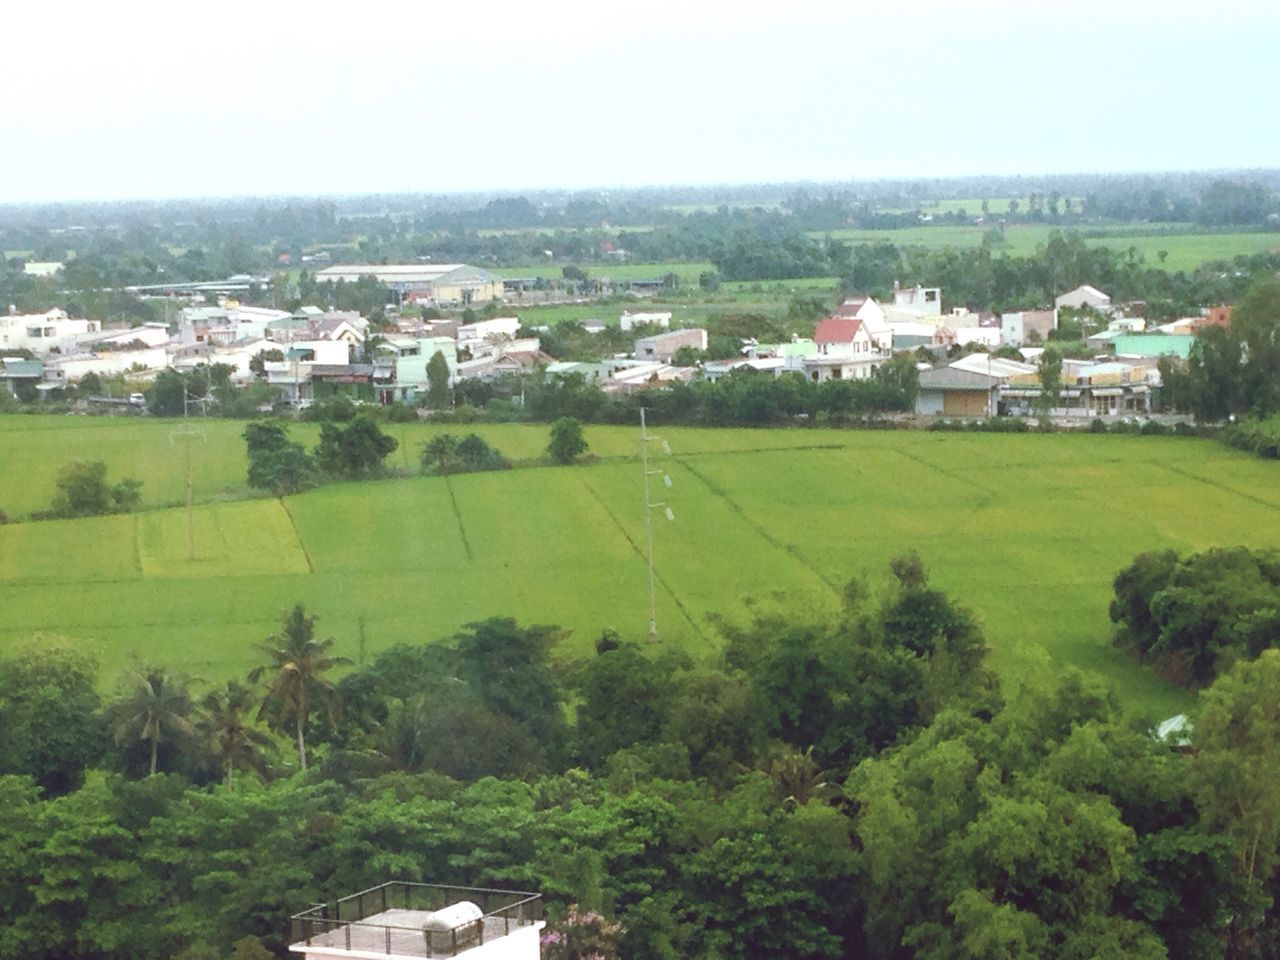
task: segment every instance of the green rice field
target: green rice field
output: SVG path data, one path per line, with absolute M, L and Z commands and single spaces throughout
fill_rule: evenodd
M 1108 675 L 1123 699 L 1144 716 L 1166 715 L 1185 706 L 1186 696 L 1114 652 L 1106 609 L 1113 575 L 1139 551 L 1170 546 L 1186 551 L 1230 544 L 1280 547 L 1280 467 L 1200 440 L 1086 435 L 986 435 L 818 430 L 674 430 L 661 431 L 674 452 L 663 464 L 674 485 L 663 493 L 677 519 L 657 519 L 655 547 L 661 641 L 706 656 L 718 645 L 711 615 L 741 620 L 753 609 L 786 609 L 798 616 L 835 611 L 842 583 L 857 575 L 882 588 L 888 559 L 910 548 L 920 551 L 936 582 L 979 613 L 990 637 L 993 665 L 1008 684 L 1076 665 Z M 367 655 L 396 642 L 432 641 L 473 620 L 501 614 L 569 628 L 564 655 L 584 655 L 603 627 L 640 637 L 648 619 L 637 431 L 613 426 L 587 430 L 595 461 L 585 465 L 439 478 L 417 477 L 330 486 L 286 499 L 246 499 L 237 423 L 212 422 L 196 458 L 195 560 L 187 559 L 186 510 L 162 507 L 124 516 L 0 526 L 0 649 L 49 633 L 73 638 L 97 654 L 109 676 L 135 651 L 212 679 L 245 671 L 252 663 L 251 644 L 270 634 L 286 606 L 303 600 L 346 653 L 356 656 L 362 634 Z M 58 465 L 74 457 L 102 457 L 114 475 L 140 474 L 148 504 L 179 500 L 183 489 L 182 452 L 169 444 L 171 423 L 123 419 L 0 417 L 7 456 L 0 463 L 0 502 L 11 512 L 44 504 Z M 505 424 L 476 429 L 514 458 L 538 457 L 546 429 Z M 397 427 L 405 465 L 433 427 Z
M 1149 265 L 1173 271 L 1191 271 L 1205 262 L 1230 259 L 1238 255 L 1280 251 L 1280 232 L 1254 232 L 1216 233 L 1168 232 L 1137 233 L 1132 226 L 1109 231 L 1091 231 L 1080 234 L 1087 244 L 1104 246 L 1123 251 L 1132 247 L 1142 254 Z M 853 244 L 885 241 L 899 245 L 917 245 L 937 249 L 949 248 L 958 249 L 979 246 L 991 227 L 978 225 L 968 226 L 937 225 L 888 230 L 856 229 L 839 230 L 813 235 L 837 237 Z M 1029 255 L 1048 240 L 1055 227 L 1045 224 L 1018 224 L 1004 227 L 1004 242 L 995 249 L 1014 255 Z

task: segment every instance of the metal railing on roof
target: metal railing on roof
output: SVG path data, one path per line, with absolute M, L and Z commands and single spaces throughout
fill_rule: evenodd
M 340 899 L 330 904 L 318 904 L 291 917 L 291 944 L 326 952 L 339 951 L 428 958 L 450 957 L 543 920 L 543 906 L 540 894 L 483 888 L 391 881 Z M 482 917 L 449 930 L 429 930 L 397 920 L 396 911 L 434 912 L 462 901 L 474 902 L 480 909 Z

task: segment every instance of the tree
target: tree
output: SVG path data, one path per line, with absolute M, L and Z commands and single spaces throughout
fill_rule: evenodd
M 82 783 L 85 769 L 101 755 L 103 743 L 97 687 L 97 663 L 91 656 L 66 643 L 43 638 L 0 661 L 0 774 L 30 775 L 48 795 L 61 795 L 75 789 Z
M 1045 350 L 1041 357 L 1040 370 L 1041 391 L 1037 403 L 1042 424 L 1048 424 L 1051 410 L 1059 405 L 1062 386 L 1062 358 L 1056 349 L 1050 347 Z
M 1265 650 L 1256 661 L 1238 663 L 1200 695 L 1193 736 L 1196 752 L 1193 771 L 1200 806 L 1210 826 L 1224 833 L 1233 844 L 1236 873 L 1242 884 L 1231 921 L 1232 955 L 1254 955 L 1251 942 L 1270 899 L 1269 892 L 1277 866 L 1277 843 L 1280 839 L 1280 650 Z
M 249 486 L 269 490 L 276 496 L 283 496 L 301 491 L 317 485 L 316 464 L 300 443 L 291 440 L 284 425 L 273 421 L 261 421 L 248 424 L 242 434 L 246 442 Z
M 457 472 L 460 465 L 460 458 L 458 454 L 459 439 L 451 434 L 439 434 L 424 444 L 421 449 L 420 460 L 423 472 L 430 472 L 442 475 Z
M 488 709 L 522 723 L 548 752 L 555 753 L 564 741 L 565 729 L 556 670 L 551 661 L 551 650 L 563 637 L 563 631 L 551 626 L 521 627 L 511 618 L 494 618 L 469 625 L 454 638 L 454 675 L 469 685 Z
M 344 428 L 328 423 L 322 424 L 320 438 L 314 456 L 321 469 L 333 476 L 348 479 L 359 479 L 381 472 L 385 459 L 399 446 L 396 439 L 382 432 L 375 421 L 366 415 L 359 415 Z
M 272 741 L 265 733 L 253 726 L 249 718 L 257 703 L 256 694 L 251 688 L 235 680 L 230 680 L 224 686 L 207 694 L 201 703 L 203 714 L 199 722 L 199 729 L 222 773 L 224 785 L 232 788 L 234 774 L 237 769 L 247 769 L 263 775 L 267 765 L 265 753 Z
M 153 776 L 157 773 L 159 748 L 162 743 L 171 744 L 195 732 L 191 717 L 194 705 L 189 690 L 191 679 L 181 672 L 157 665 L 144 663 L 137 658 L 121 675 L 116 698 L 107 707 L 108 725 L 117 746 L 124 748 L 131 742 L 143 741 L 149 748 L 148 776 Z
M 256 683 L 265 679 L 266 686 L 259 714 L 275 729 L 289 733 L 295 739 L 301 771 L 307 769 L 306 727 L 314 711 L 321 710 L 330 718 L 335 717 L 340 707 L 336 689 L 325 674 L 334 668 L 351 662 L 348 658 L 330 655 L 334 639 L 315 640 L 315 616 L 307 616 L 300 602 L 284 617 L 281 632 L 254 646 L 271 660 L 269 664 L 255 668 L 250 674 L 250 680 Z
M 448 364 L 443 352 L 437 351 L 428 362 L 426 369 L 428 381 L 428 387 L 426 399 L 427 406 L 433 410 L 445 410 L 450 408 L 452 404 L 452 399 L 450 387 L 450 374 Z
M 552 424 L 548 452 L 555 463 L 563 465 L 571 464 L 588 449 L 581 421 L 571 417 L 561 417 Z
M 56 482 L 56 489 L 51 509 L 54 516 L 70 518 L 129 512 L 136 507 L 140 498 L 141 481 L 126 477 L 115 485 L 107 484 L 107 467 L 102 461 L 85 462 L 78 461 L 65 465 Z

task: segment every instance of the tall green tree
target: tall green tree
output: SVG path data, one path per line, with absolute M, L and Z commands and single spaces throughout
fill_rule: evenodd
M 346 479 L 359 479 L 379 473 L 383 468 L 385 459 L 398 448 L 398 441 L 381 430 L 372 418 L 361 414 L 343 428 L 329 422 L 322 425 L 319 442 L 315 450 L 315 460 L 323 470 L 333 476 Z
M 195 729 L 192 718 L 194 706 L 190 690 L 191 678 L 173 669 L 136 660 L 120 674 L 117 696 L 107 707 L 108 725 L 116 745 L 125 748 L 132 742 L 144 742 L 149 750 L 148 776 L 153 776 L 157 773 L 160 744 L 174 744 L 181 739 L 192 735 Z
M 221 771 L 224 783 L 229 789 L 234 783 L 234 775 L 237 769 L 254 771 L 260 775 L 266 772 L 268 764 L 268 752 L 272 744 L 271 738 L 253 724 L 252 715 L 259 704 L 259 698 L 253 689 L 238 681 L 230 680 L 223 687 L 209 692 L 200 703 L 202 714 L 198 723 L 199 730 Z
M 447 361 L 443 353 L 438 350 L 429 360 L 426 369 L 428 381 L 428 388 L 426 398 L 427 405 L 430 409 L 439 411 L 449 409 L 452 404 L 452 397 L 449 380 L 449 369 Z
M 0 660 L 0 762 L 0 774 L 26 774 L 49 794 L 58 796 L 76 788 L 83 782 L 85 769 L 100 757 L 104 743 L 97 686 L 97 664 L 92 656 L 64 642 L 43 638 Z
M 1230 943 L 1232 956 L 1255 956 L 1257 930 L 1271 904 L 1271 892 L 1277 867 L 1280 838 L 1280 650 L 1269 649 L 1253 661 L 1239 662 L 1200 695 L 1193 733 L 1196 754 L 1192 768 L 1200 807 L 1210 827 L 1224 834 L 1232 842 L 1236 875 L 1241 883 L 1231 920 Z
M 555 463 L 563 465 L 571 464 L 588 449 L 581 421 L 571 417 L 561 417 L 552 424 L 548 452 Z
M 269 658 L 269 663 L 254 669 L 249 675 L 252 682 L 265 682 L 265 689 L 259 713 L 275 729 L 288 732 L 295 741 L 301 771 L 307 769 L 306 729 L 313 712 L 322 711 L 331 718 L 336 716 L 340 705 L 336 687 L 325 675 L 338 666 L 351 663 L 350 659 L 330 654 L 335 641 L 331 638 L 315 639 L 315 616 L 307 616 L 303 605 L 299 602 L 284 618 L 281 631 L 254 647 Z

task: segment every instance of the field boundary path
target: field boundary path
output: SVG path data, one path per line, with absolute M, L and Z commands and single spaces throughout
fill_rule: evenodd
M 457 500 L 453 484 L 450 478 L 447 474 L 444 478 L 449 495 L 452 511 L 457 523 L 458 529 L 465 555 L 468 561 L 474 561 L 473 552 L 467 534 L 463 518 Z
M 311 556 L 306 544 L 303 539 L 292 512 L 284 498 L 276 498 L 278 502 L 286 515 L 298 546 L 302 553 L 309 573 L 315 574 L 316 570 Z
M 751 529 L 772 546 L 786 553 L 812 573 L 837 596 L 841 596 L 841 589 L 827 574 L 804 557 L 794 545 L 781 541 L 759 523 L 716 482 L 686 461 L 683 456 L 674 459 L 686 470 L 704 484 L 711 493 L 723 501 L 730 510 L 744 521 Z

